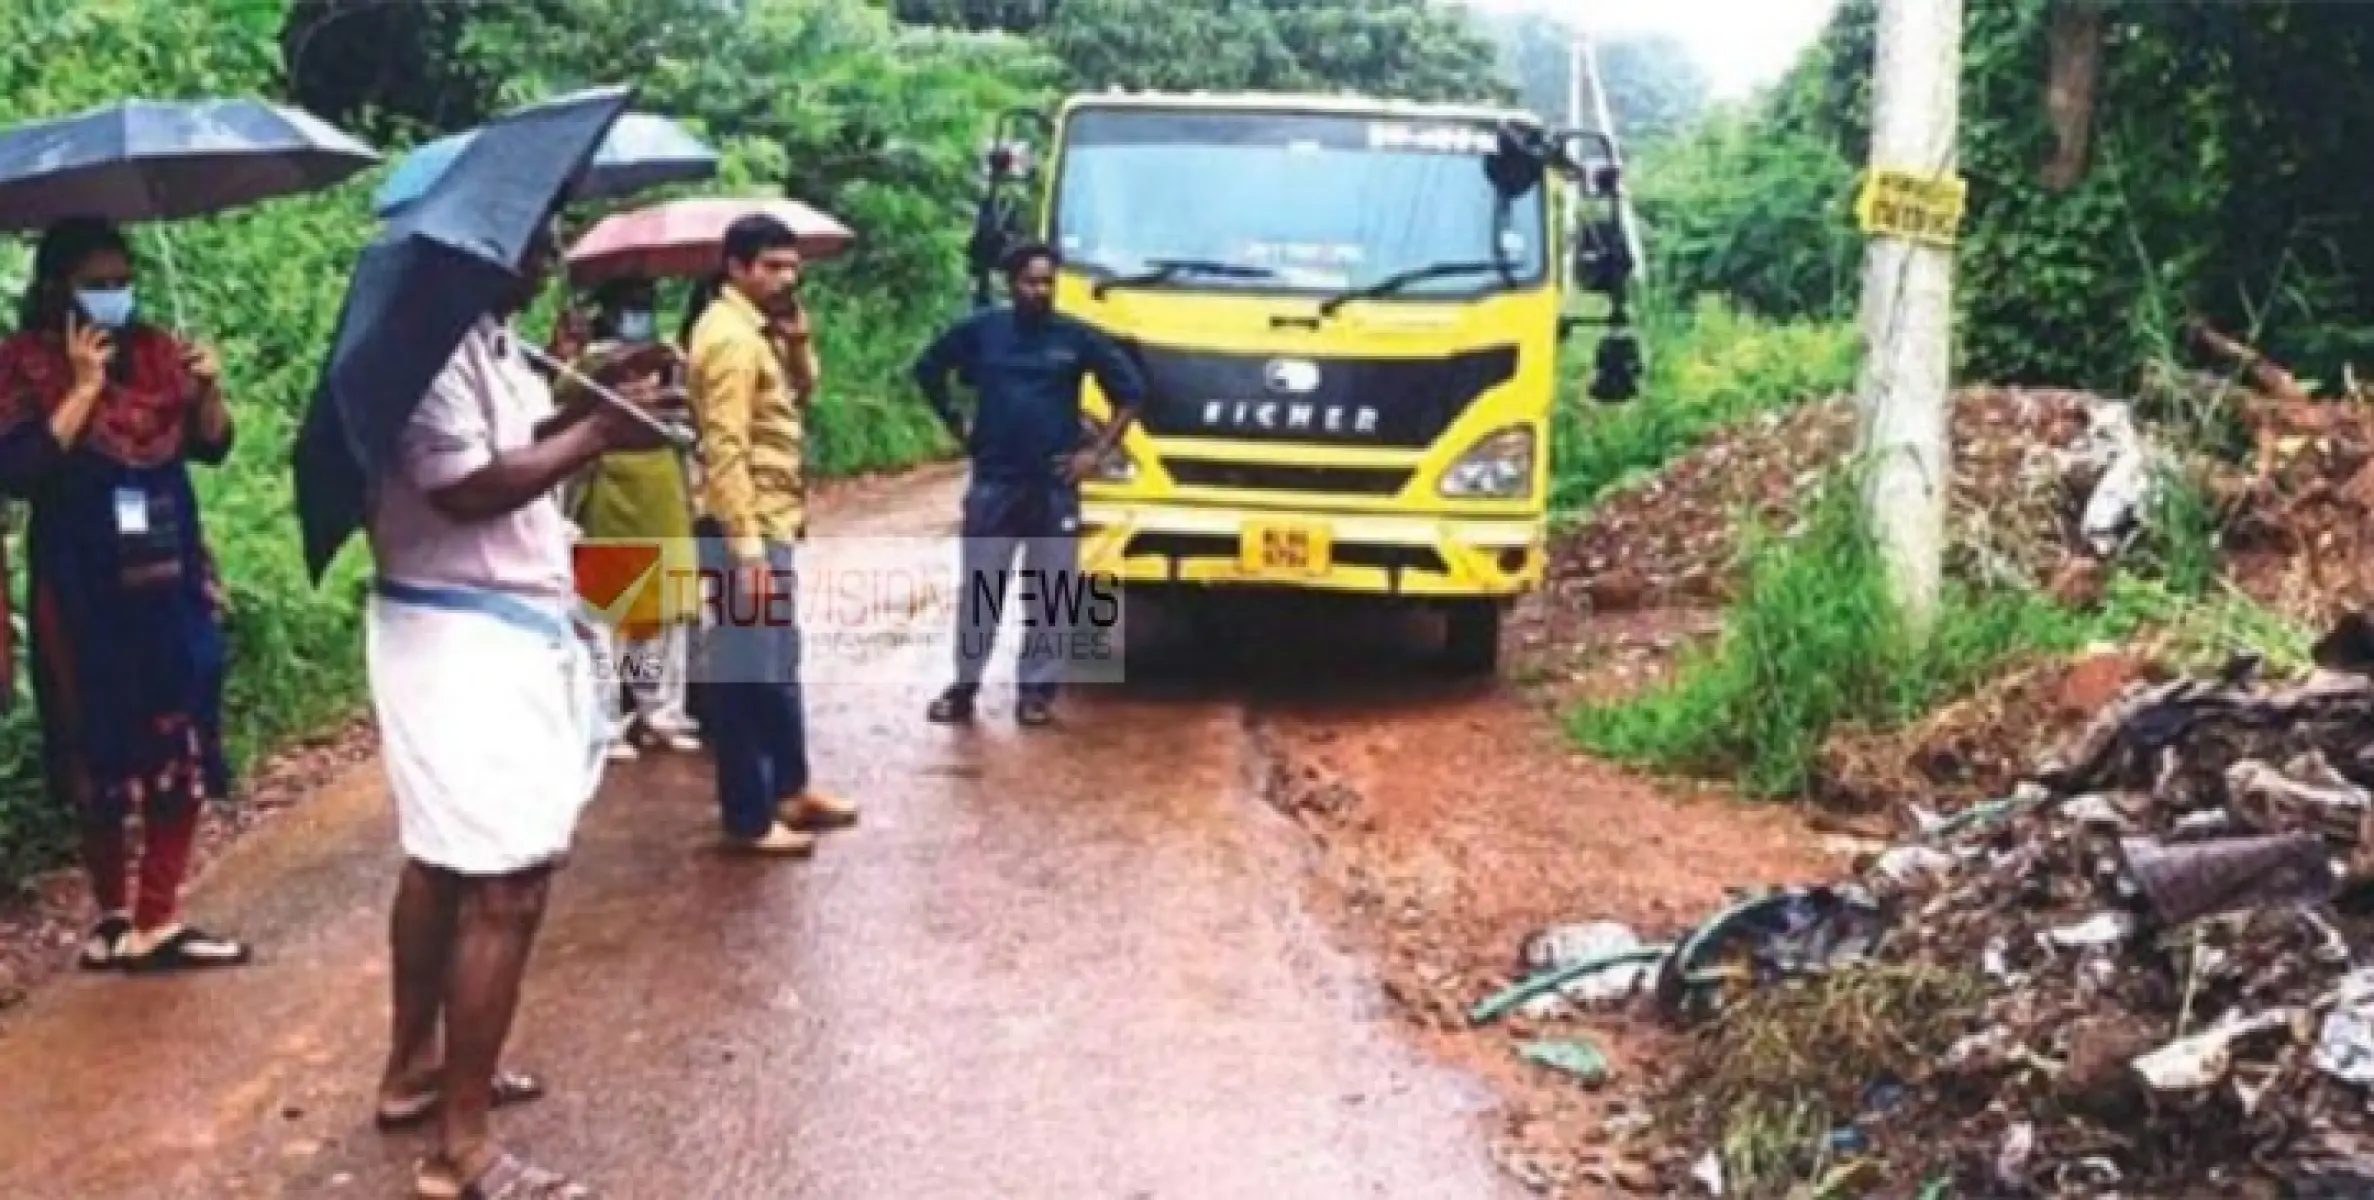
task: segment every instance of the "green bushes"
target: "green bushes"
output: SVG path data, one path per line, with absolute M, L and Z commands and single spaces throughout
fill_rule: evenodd
M 1687 311 L 1652 303 L 1639 321 L 1649 367 L 1639 397 L 1625 404 L 1601 406 L 1585 398 L 1581 382 L 1590 367 L 1589 353 L 1571 354 L 1567 394 L 1555 415 L 1552 511 L 1574 515 L 1610 490 L 1634 483 L 1687 452 L 1719 428 L 1757 414 L 1832 395 L 1853 386 L 1859 342 L 1853 328 L 1837 322 L 1773 322 L 1750 316 L 1719 300 L 1708 297 Z
M 812 268 L 808 287 L 822 327 L 818 346 L 828 378 L 817 416 L 817 468 L 828 474 L 911 463 L 939 448 L 935 426 L 906 383 L 905 364 L 941 321 L 965 312 L 970 292 L 963 265 L 981 142 L 997 112 L 1044 100 L 1059 68 L 1026 40 L 906 27 L 860 0 L 751 0 L 727 26 L 708 0 L 565 0 L 559 3 L 490 6 L 468 26 L 462 51 L 476 74 L 504 80 L 498 99 L 503 106 L 601 82 L 632 79 L 639 87 L 638 107 L 678 117 L 722 148 L 729 159 L 722 183 L 677 191 L 781 189 L 836 216 L 860 235 L 850 255 Z
M 1695 125 L 1687 136 L 1651 147 L 1631 176 L 1653 279 L 1660 291 L 1675 296 L 1717 295 L 1747 312 L 1775 320 L 1829 320 L 1851 316 L 1858 294 L 1863 244 L 1850 212 L 1857 173 L 1832 147 L 1819 138 L 1732 109 Z
M 2347 200 L 2374 117 L 2374 79 L 2362 66 L 2374 49 L 2374 28 L 2350 5 L 2237 5 L 2214 0 L 2108 0 L 2108 26 L 2085 176 L 2059 192 L 2042 178 L 2057 149 L 2047 96 L 2055 0 L 2002 0 L 1965 6 L 1959 168 L 1970 184 L 1969 212 L 1956 262 L 1960 373 L 1998 383 L 2036 382 L 2122 391 L 2166 345 L 2176 318 L 2197 311 L 2228 329 L 2256 328 L 2261 348 L 2312 377 L 2330 379 L 2374 345 L 2374 325 L 2364 320 L 2374 278 L 2363 266 L 2374 247 L 2374 218 Z M 1876 0 L 1845 0 L 1819 43 L 1772 92 L 1750 108 L 1644 160 L 1636 177 L 1662 281 L 1681 292 L 1714 291 L 1771 318 L 1828 317 L 1854 296 L 1852 194 L 1867 157 Z

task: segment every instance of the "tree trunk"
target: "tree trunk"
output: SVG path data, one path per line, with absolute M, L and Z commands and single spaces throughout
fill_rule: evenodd
M 2041 173 L 2044 186 L 2055 191 L 2066 191 L 2082 180 L 2088 167 L 2091 133 L 2106 32 L 2106 14 L 2095 0 L 2055 0 L 2048 37 L 2051 53 L 2045 105 L 2056 136 L 2056 151 Z

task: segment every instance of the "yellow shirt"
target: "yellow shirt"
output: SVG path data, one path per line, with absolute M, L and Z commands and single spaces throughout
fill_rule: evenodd
M 789 367 L 771 339 L 761 310 L 730 284 L 721 289 L 692 331 L 689 349 L 688 397 L 700 426 L 705 472 L 705 508 L 725 529 L 731 554 L 739 561 L 762 561 L 765 543 L 798 541 L 804 526 L 804 407 L 816 388 L 818 372 L 812 347 L 802 346 Z

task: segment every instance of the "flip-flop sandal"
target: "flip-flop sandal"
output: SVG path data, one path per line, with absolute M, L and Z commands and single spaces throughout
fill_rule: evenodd
M 432 1088 L 398 1104 L 381 1104 L 374 1116 L 374 1124 L 382 1131 L 392 1132 L 423 1124 L 437 1113 L 442 1103 L 442 1095 Z M 503 1071 L 497 1073 L 492 1082 L 492 1107 L 499 1109 L 540 1099 L 546 1094 L 544 1084 L 534 1076 L 521 1072 Z
M 105 971 L 115 969 L 122 964 L 118 951 L 123 939 L 132 929 L 129 918 L 119 915 L 108 915 L 94 925 L 87 937 L 79 959 L 80 968 L 87 971 Z
M 183 970 L 216 968 L 245 965 L 251 958 L 250 948 L 243 943 L 210 935 L 193 927 L 184 927 L 170 938 L 145 954 L 120 953 L 116 959 L 126 971 L 137 973 L 157 973 Z
M 426 1160 L 416 1169 L 415 1192 L 424 1200 L 587 1200 L 592 1194 L 590 1189 L 557 1172 L 535 1166 L 507 1152 L 499 1152 L 493 1161 L 478 1177 L 465 1183 L 454 1177 L 448 1164 Z

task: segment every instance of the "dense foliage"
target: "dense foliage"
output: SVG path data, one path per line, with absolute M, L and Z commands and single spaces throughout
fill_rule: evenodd
M 1637 485 L 1723 428 L 1794 404 L 1850 390 L 1860 348 L 1851 328 L 1834 322 L 1770 322 L 1747 316 L 1717 298 L 1707 296 L 1686 310 L 1657 302 L 1646 307 L 1638 321 L 1649 367 L 1639 400 L 1607 407 L 1582 400 L 1582 378 L 1591 358 L 1587 353 L 1570 353 L 1568 399 L 1555 414 L 1552 509 L 1560 520 L 1579 514 L 1612 491 Z
M 2167 352 L 2174 319 L 2189 311 L 2255 335 L 2273 353 L 2326 380 L 2369 346 L 2367 253 L 2374 250 L 2374 223 L 2348 182 L 2374 124 L 2374 26 L 2355 5 L 2104 1 L 2108 22 L 2087 171 L 2065 190 L 2049 186 L 2046 169 L 2058 149 L 2046 90 L 2056 11 L 2050 0 L 1966 5 L 1960 164 L 1971 185 L 1970 220 L 1958 262 L 1962 372 L 1975 378 L 2129 386 L 2139 362 Z M 1852 183 L 1866 161 L 1876 0 L 1845 0 L 1817 49 L 1749 112 L 1708 126 L 1639 172 L 1662 279 L 1681 289 L 1723 292 L 1763 314 L 1785 317 L 1831 313 L 1854 304 L 1859 246 L 1850 218 Z
M 894 9 L 902 20 L 947 27 L 1034 34 L 1064 63 L 1066 84 L 1086 88 L 1348 91 L 1416 100 L 1508 99 L 1513 91 L 1496 70 L 1493 46 L 1467 24 L 1461 12 L 1427 0 L 1063 0 L 895 0 Z

